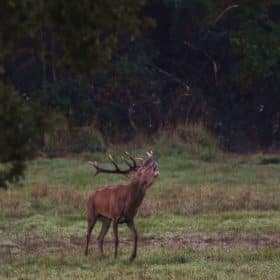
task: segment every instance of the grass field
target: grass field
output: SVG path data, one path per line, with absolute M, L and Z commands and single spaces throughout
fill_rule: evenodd
M 159 157 L 161 176 L 148 192 L 135 220 L 140 238 L 137 258 L 133 264 L 128 261 L 132 245 L 130 234 L 125 225 L 120 226 L 120 253 L 118 259 L 113 258 L 113 247 L 111 230 L 106 237 L 104 258 L 98 254 L 95 239 L 101 225 L 95 227 L 88 257 L 83 256 L 86 229 L 85 204 L 89 193 L 99 186 L 125 181 L 122 177 L 101 175 L 93 177 L 91 168 L 87 163 L 88 159 L 104 160 L 103 155 L 84 155 L 61 159 L 36 159 L 29 164 L 26 177 L 20 186 L 14 186 L 7 191 L 0 190 L 0 278 L 29 279 L 215 279 L 280 279 L 280 164 L 276 161 L 264 159 L 264 155 L 241 156 L 233 155 L 221 155 L 215 160 L 206 162 L 184 154 Z

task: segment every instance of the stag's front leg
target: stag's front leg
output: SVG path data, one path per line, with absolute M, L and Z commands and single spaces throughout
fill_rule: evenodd
M 133 261 L 135 258 L 137 254 L 137 247 L 138 235 L 133 221 L 129 222 L 127 224 L 132 233 L 133 237 L 133 243 L 134 241 L 133 249 L 132 253 L 130 257 L 130 261 Z
M 118 220 L 114 220 L 113 223 L 113 231 L 114 237 L 115 247 L 115 251 L 114 255 L 116 259 L 117 256 L 118 250 L 119 241 L 118 234 Z

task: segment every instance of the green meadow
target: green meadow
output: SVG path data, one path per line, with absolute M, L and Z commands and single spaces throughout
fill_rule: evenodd
M 96 237 L 101 229 L 98 223 L 94 229 L 88 258 L 84 256 L 86 225 L 86 201 L 90 193 L 98 187 L 127 181 L 123 177 L 103 174 L 93 177 L 93 169 L 86 161 L 96 159 L 106 165 L 107 160 L 103 154 L 85 154 L 64 158 L 48 159 L 38 158 L 29 163 L 25 179 L 18 185 L 11 186 L 7 191 L 0 189 L 0 279 L 200 279 L 280 279 L 280 163 L 270 155 L 219 155 L 214 159 L 206 161 L 184 153 L 177 153 L 158 157 L 160 175 L 155 184 L 149 189 L 135 220 L 139 235 L 138 256 L 132 264 L 128 260 L 132 246 L 130 233 L 125 225 L 120 225 L 120 251 L 118 259 L 113 258 L 113 241 L 111 228 L 105 239 L 105 257 L 101 256 L 97 250 Z

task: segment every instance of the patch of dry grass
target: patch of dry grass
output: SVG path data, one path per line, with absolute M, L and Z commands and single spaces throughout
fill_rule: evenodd
M 66 206 L 74 210 L 80 211 L 84 211 L 86 207 L 86 203 L 88 195 L 84 192 L 64 189 L 58 186 L 49 186 L 46 184 L 37 183 L 32 185 L 30 189 L 30 194 L 33 199 L 39 201 L 37 202 L 47 201 L 51 204 L 58 208 L 64 207 Z
M 273 195 L 267 195 L 259 190 L 255 187 L 237 187 L 233 189 L 218 187 L 212 187 L 205 186 L 194 188 L 186 188 L 173 186 L 164 191 L 166 193 L 160 193 L 156 199 L 145 200 L 140 210 L 140 216 L 144 217 L 152 215 L 156 213 L 165 212 L 176 214 L 195 214 L 208 211 L 215 211 L 220 212 L 238 210 L 280 210 L 280 197 L 277 189 Z
M 259 279 L 279 279 L 279 248 L 280 244 L 279 227 L 280 194 L 279 189 L 279 164 L 259 164 L 262 157 L 246 158 L 235 155 L 206 162 L 193 157 L 185 157 L 175 153 L 159 159 L 161 177 L 147 193 L 135 222 L 139 233 L 139 253 L 135 263 L 127 263 L 128 255 L 132 248 L 131 233 L 125 225 L 120 227 L 120 255 L 117 260 L 113 260 L 113 238 L 109 231 L 105 243 L 106 258 L 101 258 L 97 249 L 96 238 L 100 230 L 100 222 L 94 230 L 91 245 L 91 254 L 86 258 L 83 254 L 86 231 L 86 202 L 90 192 L 98 187 L 125 182 L 123 178 L 115 176 L 101 176 L 92 177 L 92 171 L 86 162 L 93 159 L 107 165 L 108 159 L 102 154 L 85 154 L 78 158 L 56 159 L 51 160 L 41 159 L 33 161 L 28 170 L 26 178 L 21 187 L 13 187 L 8 191 L 0 192 L 0 278 L 30 278 L 43 279 L 57 278 L 134 279 L 181 279 L 224 279 Z M 116 158 L 122 160 L 118 156 L 122 152 L 115 150 Z M 140 150 L 133 153 L 141 155 L 145 152 Z M 143 268 L 150 273 L 142 274 Z
M 20 216 L 25 213 L 25 212 L 27 208 L 27 201 L 22 198 L 17 197 L 13 195 L 9 194 L 9 192 L 6 192 L 6 195 L 0 198 L 0 211 L 1 215 L 8 216 L 12 216 L 16 217 Z

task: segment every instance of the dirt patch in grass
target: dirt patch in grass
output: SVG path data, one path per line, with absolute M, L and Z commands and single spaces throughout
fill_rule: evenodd
M 280 248 L 280 235 L 268 235 L 260 239 L 250 237 L 238 238 L 227 236 L 223 236 L 221 235 L 214 238 L 204 238 L 198 234 L 196 235 L 185 235 L 175 238 L 165 238 L 139 242 L 139 247 L 145 248 L 145 250 L 160 248 L 166 248 L 172 250 L 182 250 L 182 249 L 199 251 L 213 248 L 232 249 L 240 249 L 255 250 L 267 248 Z M 38 238 L 29 236 L 21 242 L 11 241 L 0 244 L 0 257 L 2 259 L 14 256 L 35 255 L 58 253 L 64 254 L 63 253 L 71 251 L 78 251 L 83 252 L 85 244 L 85 238 L 71 237 L 67 240 L 60 240 L 48 241 Z M 105 247 L 105 251 L 113 248 L 114 244 L 113 239 L 104 242 Z M 132 247 L 132 241 L 127 239 L 128 240 L 120 240 L 121 247 Z M 91 242 L 90 251 L 97 251 L 96 241 L 95 240 Z
M 200 250 L 217 247 L 218 248 L 225 248 L 229 249 L 240 248 L 252 249 L 271 248 L 271 247 L 276 248 L 280 248 L 280 235 L 268 235 L 261 239 L 249 237 L 237 238 L 229 236 L 225 236 L 221 235 L 214 238 L 203 238 L 199 235 L 185 235 L 177 238 L 157 240 L 155 242 L 157 245 L 174 249 L 181 249 L 183 248 L 196 250 Z M 152 241 L 149 245 L 153 245 Z

